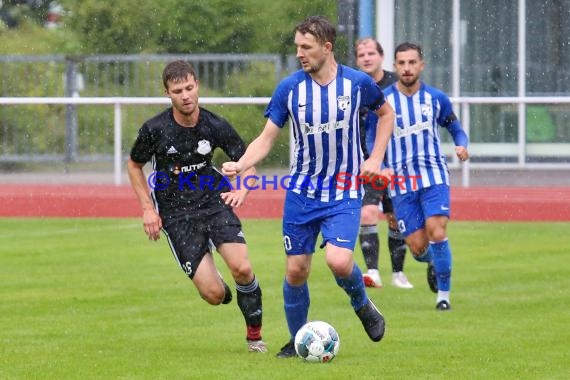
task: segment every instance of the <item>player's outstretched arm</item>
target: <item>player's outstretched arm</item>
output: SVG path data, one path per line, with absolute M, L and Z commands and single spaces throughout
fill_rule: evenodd
M 261 134 L 250 143 L 243 156 L 236 162 L 225 162 L 222 166 L 222 173 L 232 179 L 236 176 L 241 174 L 255 165 L 268 155 L 274 143 L 280 132 L 280 128 L 269 119 L 268 120 Z
M 144 230 L 150 240 L 157 241 L 160 237 L 160 233 L 162 226 L 162 222 L 154 207 L 153 203 L 149 195 L 149 193 L 146 180 L 142 169 L 145 163 L 138 163 L 129 159 L 127 166 L 128 174 L 131 185 L 138 199 L 143 211 L 143 224 Z
M 247 196 L 249 192 L 256 184 L 257 180 L 255 176 L 256 172 L 255 168 L 253 166 L 247 170 L 243 172 L 243 179 L 244 183 L 240 184 L 239 188 L 229 192 L 225 192 L 220 195 L 226 204 L 235 207 L 239 207 L 244 203 Z
M 469 141 L 469 139 L 456 116 L 452 113 L 448 118 L 449 122 L 444 124 L 451 134 L 455 144 L 455 152 L 457 156 L 461 161 L 465 161 L 469 158 L 469 154 L 467 148 Z
M 379 117 L 373 149 L 369 157 L 362 165 L 360 174 L 366 176 L 372 177 L 380 174 L 381 163 L 384 158 L 388 142 L 392 135 L 394 126 L 394 118 L 395 118 L 393 109 L 389 103 L 385 102 L 380 108 L 376 110 L 376 113 Z

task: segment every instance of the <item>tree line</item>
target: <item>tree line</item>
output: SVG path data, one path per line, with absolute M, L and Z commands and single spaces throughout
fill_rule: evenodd
M 73 46 L 76 54 L 130 54 L 149 53 L 188 54 L 211 53 L 272 53 L 293 54 L 293 29 L 296 23 L 312 14 L 323 14 L 332 20 L 336 19 L 336 1 L 324 0 L 296 0 L 286 1 L 256 0 L 120 0 L 56 0 L 64 10 L 60 29 L 68 33 L 73 33 L 78 43 Z M 2 8 L 16 23 L 22 18 L 39 23 L 44 23 L 51 0 L 4 0 Z

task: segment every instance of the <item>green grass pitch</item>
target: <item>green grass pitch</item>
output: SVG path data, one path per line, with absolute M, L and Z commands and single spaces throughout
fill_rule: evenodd
M 435 297 L 426 286 L 425 266 L 406 256 L 406 272 L 415 289 L 400 290 L 389 285 L 390 280 L 384 221 L 378 229 L 383 243 L 380 262 L 385 288 L 369 290 L 369 294 L 385 315 L 388 329 L 382 343 L 369 342 L 344 293 L 338 288 L 325 264 L 322 250 L 316 253 L 309 283 L 312 301 L 309 318 L 327 321 L 337 328 L 341 341 L 339 356 L 329 364 L 308 364 L 296 359 L 278 360 L 274 355 L 288 338 L 281 297 L 284 263 L 279 220 L 244 220 L 244 230 L 250 246 L 250 256 L 264 293 L 264 338 L 271 352 L 265 355 L 246 351 L 244 322 L 234 300 L 230 305 L 212 307 L 204 302 L 176 264 L 163 237 L 158 243 L 146 241 L 139 219 L 34 219 L 0 218 L 0 379 L 414 379 L 567 379 L 570 360 L 570 223 L 496 223 L 450 222 L 449 234 L 454 257 L 452 312 L 444 313 L 434 311 Z M 357 246 L 356 261 L 363 267 L 362 254 Z M 229 279 L 228 269 L 220 265 L 222 274 Z

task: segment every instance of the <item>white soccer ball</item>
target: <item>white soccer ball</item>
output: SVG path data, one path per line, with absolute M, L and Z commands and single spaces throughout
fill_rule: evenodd
M 295 348 L 297 355 L 306 361 L 311 362 L 329 362 L 335 358 L 339 350 L 340 342 L 339 336 L 335 329 L 328 323 L 321 321 L 311 321 L 302 326 L 296 334 L 295 339 Z

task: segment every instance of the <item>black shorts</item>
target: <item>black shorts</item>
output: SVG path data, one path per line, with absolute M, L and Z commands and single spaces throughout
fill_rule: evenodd
M 240 220 L 231 209 L 224 209 L 219 212 L 211 215 L 194 218 L 188 215 L 172 220 L 162 228 L 167 237 L 172 252 L 183 271 L 192 279 L 204 255 L 212 252 L 213 248 L 225 243 L 246 243 L 244 237 Z
M 363 206 L 369 205 L 373 205 L 377 206 L 382 202 L 382 208 L 384 214 L 393 212 L 393 207 L 392 203 L 387 187 L 382 186 L 382 183 L 379 183 L 374 186 L 368 182 L 363 185 L 365 193 L 362 203 Z

